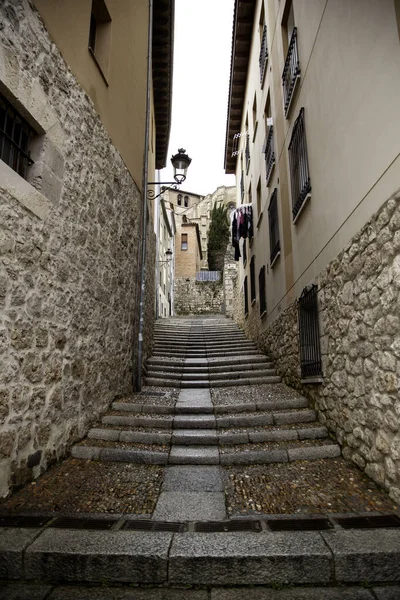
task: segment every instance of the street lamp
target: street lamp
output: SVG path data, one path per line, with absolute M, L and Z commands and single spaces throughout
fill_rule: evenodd
M 148 182 L 148 185 L 168 185 L 168 190 L 174 186 L 180 185 L 184 182 L 186 178 L 187 170 L 190 164 L 192 159 L 186 154 L 186 149 L 180 148 L 177 153 L 171 157 L 171 161 L 174 171 L 174 182 Z M 160 196 L 165 190 L 163 190 L 158 194 L 156 196 L 154 190 L 150 190 L 146 193 L 149 199 L 154 199 Z
M 163 264 L 171 262 L 173 254 L 172 250 L 169 248 L 168 248 L 165 253 L 165 256 L 168 258 L 164 261 L 158 261 L 159 264 Z

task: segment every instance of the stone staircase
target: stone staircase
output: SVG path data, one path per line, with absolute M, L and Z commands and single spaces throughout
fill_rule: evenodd
M 174 318 L 159 320 L 155 327 L 153 356 L 147 361 L 146 372 L 146 384 L 152 386 L 191 388 L 223 387 L 267 383 L 275 383 L 280 381 L 272 364 L 265 355 L 259 353 L 255 346 L 231 320 L 221 317 L 211 317 L 207 318 Z
M 280 383 L 272 364 L 255 350 L 231 321 L 220 318 L 168 319 L 158 323 L 155 350 L 152 358 L 148 361 L 147 384 L 164 387 L 164 393 L 150 387 L 142 403 L 123 401 L 115 402 L 97 427 L 90 430 L 86 439 L 72 448 L 72 455 L 76 458 L 168 465 L 230 465 L 263 464 L 335 457 L 340 455 L 339 446 L 330 439 L 326 427 L 316 422 L 316 412 L 309 408 L 307 400 Z M 257 384 L 260 392 L 255 399 L 229 404 L 212 402 L 212 388 L 252 385 Z M 168 386 L 191 388 L 167 392 Z M 166 399 L 175 395 L 176 400 L 164 403 L 159 394 Z M 269 384 L 269 395 L 264 394 L 265 384 Z M 156 371 L 157 362 L 162 363 L 162 371 Z

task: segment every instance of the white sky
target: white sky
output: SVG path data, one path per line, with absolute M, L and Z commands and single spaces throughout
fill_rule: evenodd
M 235 185 L 235 176 L 224 174 L 224 159 L 231 49 L 234 0 L 175 0 L 175 14 L 172 119 L 172 123 L 167 167 L 160 172 L 161 181 L 172 181 L 172 170 L 170 159 L 181 147 L 185 148 L 192 161 L 187 174 L 187 179 L 182 185 L 182 189 L 203 195 L 211 193 L 220 185 Z

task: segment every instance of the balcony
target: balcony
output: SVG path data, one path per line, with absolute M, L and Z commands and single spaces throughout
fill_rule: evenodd
M 268 185 L 275 163 L 274 142 L 273 125 L 269 129 L 266 140 L 264 153 L 265 153 L 266 177 L 266 185 Z
M 278 217 L 277 188 L 276 187 L 271 197 L 271 198 L 268 210 L 269 226 L 270 250 L 270 263 L 272 267 L 280 254 L 279 220 Z
M 267 28 L 268 27 L 264 26 L 263 31 L 261 46 L 259 58 L 260 78 L 261 87 L 264 80 L 268 58 L 267 35 Z
M 299 216 L 301 211 L 304 207 L 306 200 L 311 197 L 311 184 L 309 172 L 307 147 L 305 131 L 304 114 L 304 108 L 302 108 L 294 125 L 290 143 L 288 148 L 289 154 L 292 201 L 292 212 L 294 223 Z
M 299 63 L 297 39 L 297 28 L 294 27 L 289 46 L 282 77 L 285 116 L 287 117 L 288 115 L 295 90 L 301 71 Z

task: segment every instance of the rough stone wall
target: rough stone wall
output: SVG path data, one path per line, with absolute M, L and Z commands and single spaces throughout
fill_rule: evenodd
M 43 114 L 51 112 L 56 116 L 60 155 L 53 155 L 62 166 L 59 193 L 42 188 L 43 177 L 34 177 L 30 182 L 50 201 L 46 211 L 29 211 L 29 194 L 24 194 L 21 200 L 0 180 L 0 403 L 0 495 L 7 494 L 11 483 L 20 484 L 44 470 L 52 460 L 64 454 L 72 442 L 85 434 L 88 427 L 117 395 L 131 391 L 134 317 L 138 298 L 137 279 L 137 264 L 140 215 L 140 195 L 119 154 L 113 146 L 89 98 L 75 80 L 49 36 L 36 12 L 24 0 L 14 0 L 1 5 L 2 28 L 1 35 L 2 52 L 11 58 L 21 91 L 27 80 L 43 100 Z
M 327 425 L 343 448 L 343 455 L 354 462 L 374 480 L 385 488 L 396 502 L 400 504 L 400 405 L 399 390 L 400 368 L 400 193 L 386 202 L 374 216 L 317 278 L 320 318 L 324 379 L 322 384 L 301 384 L 298 339 L 297 306 L 292 304 L 261 336 L 246 320 L 244 329 L 275 362 L 279 372 L 286 382 L 299 390 L 313 401 L 319 413 L 319 420 Z
M 224 295 L 224 290 L 222 281 L 214 282 L 200 282 L 193 278 L 179 278 L 175 279 L 175 312 L 177 315 L 194 314 L 214 314 L 221 313 L 223 309 Z

